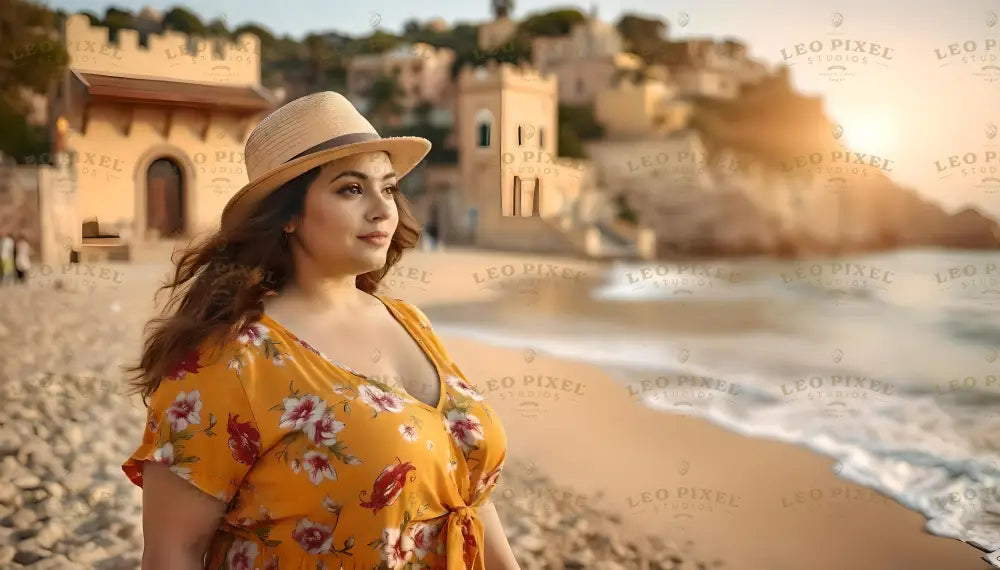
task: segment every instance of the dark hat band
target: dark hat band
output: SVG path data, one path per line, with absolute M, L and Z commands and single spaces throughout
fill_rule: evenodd
M 289 159 L 285 161 L 287 163 L 302 157 L 322 151 L 360 142 L 364 142 L 381 139 L 380 135 L 372 133 L 362 132 L 360 133 L 351 133 L 335 137 L 313 146 L 301 152 Z

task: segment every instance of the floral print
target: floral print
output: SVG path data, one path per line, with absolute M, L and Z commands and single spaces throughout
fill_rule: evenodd
M 443 387 L 437 407 L 424 404 L 397 387 L 362 375 L 332 360 L 266 315 L 227 339 L 220 356 L 206 343 L 185 355 L 151 396 L 142 443 L 121 467 L 134 484 L 142 486 L 142 462 L 157 461 L 205 493 L 227 503 L 226 513 L 206 558 L 206 569 L 355 569 L 484 570 L 483 530 L 474 510 L 486 504 L 499 481 L 506 452 L 506 434 L 490 406 L 450 358 L 422 311 L 408 302 L 375 295 L 434 363 Z M 224 422 L 225 433 L 215 427 Z

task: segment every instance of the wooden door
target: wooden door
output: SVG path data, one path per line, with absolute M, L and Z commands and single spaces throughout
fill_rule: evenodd
M 170 237 L 182 234 L 185 228 L 183 190 L 183 186 L 179 167 L 168 159 L 160 159 L 153 162 L 150 166 L 147 173 L 147 228 L 151 230 L 157 230 L 161 237 Z

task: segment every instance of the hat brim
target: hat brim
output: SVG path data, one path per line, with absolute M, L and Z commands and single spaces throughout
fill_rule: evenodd
M 269 194 L 287 182 L 316 167 L 337 159 L 361 153 L 383 151 L 387 153 L 397 179 L 401 179 L 420 163 L 429 152 L 432 146 L 430 141 L 421 137 L 388 137 L 369 141 L 359 142 L 317 152 L 282 164 L 242 187 L 227 203 L 221 215 L 221 227 L 227 229 L 248 216 L 253 207 Z

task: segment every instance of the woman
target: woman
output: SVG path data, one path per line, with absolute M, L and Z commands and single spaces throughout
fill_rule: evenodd
M 223 209 L 220 232 L 181 256 L 170 288 L 190 282 L 174 315 L 155 319 L 159 326 L 147 340 L 133 385 L 148 403 L 148 420 L 141 445 L 122 466 L 130 480 L 143 488 L 144 570 L 373 568 L 518 569 L 491 500 L 506 454 L 506 436 L 493 410 L 450 359 L 423 312 L 408 302 L 374 293 L 380 281 L 420 234 L 397 182 L 425 157 L 431 143 L 416 137 L 382 138 L 342 95 L 324 91 L 292 101 L 267 116 L 249 136 L 244 154 L 250 181 Z

